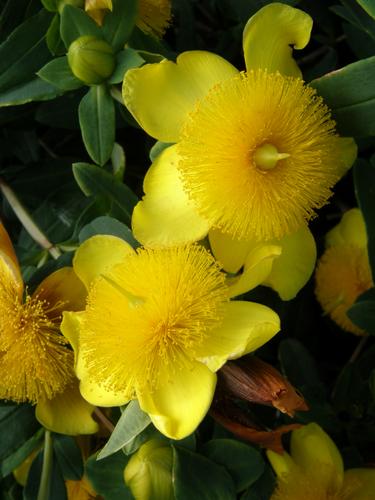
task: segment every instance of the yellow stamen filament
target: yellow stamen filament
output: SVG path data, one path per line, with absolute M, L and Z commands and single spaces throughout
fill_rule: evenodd
M 213 259 L 206 250 L 198 246 L 152 250 L 141 249 L 113 269 L 108 279 L 98 278 L 89 293 L 88 303 L 80 335 L 81 351 L 90 376 L 95 383 L 102 384 L 105 379 L 106 388 L 127 393 L 131 397 L 136 389 L 138 393 L 146 387 L 150 390 L 158 385 L 158 373 L 161 366 L 167 366 L 171 377 L 190 359 L 194 359 L 195 351 L 205 337 L 221 320 L 225 303 L 229 300 L 224 276 Z M 132 297 L 141 297 L 143 301 L 134 306 Z
M 4 269 L 0 269 L 0 398 L 20 402 L 30 402 L 35 403 L 42 398 L 50 399 L 57 393 L 61 392 L 64 388 L 73 378 L 73 353 L 67 346 L 67 341 L 60 333 L 54 317 L 54 307 L 37 297 L 26 296 L 25 302 L 22 303 L 12 278 Z
M 185 189 L 200 213 L 221 230 L 235 239 L 265 239 L 280 238 L 296 230 L 315 215 L 315 210 L 323 206 L 331 195 L 331 188 L 340 177 L 343 167 L 341 148 L 329 110 L 315 91 L 298 78 L 287 77 L 261 69 L 237 76 L 214 86 L 204 98 L 199 101 L 184 125 L 178 151 L 181 158 L 178 166 Z
M 366 249 L 361 248 L 349 245 L 344 246 L 335 246 L 328 248 L 319 261 L 316 272 L 316 287 L 315 291 L 317 298 L 326 314 L 327 314 L 343 329 L 358 335 L 365 333 L 351 321 L 347 315 L 347 311 L 354 303 L 358 297 L 372 286 L 372 278 Z

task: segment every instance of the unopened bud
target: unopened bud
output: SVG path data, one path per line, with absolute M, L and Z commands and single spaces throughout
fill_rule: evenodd
M 73 74 L 80 80 L 89 85 L 93 85 L 101 83 L 111 76 L 115 67 L 115 58 L 112 47 L 104 40 L 91 36 L 82 36 L 75 40 L 70 46 L 68 52 L 68 61 Z
M 133 454 L 125 468 L 124 473 L 124 478 L 133 495 L 136 500 L 151 500 L 155 499 L 174 500 L 174 493 L 172 479 L 173 454 L 171 446 L 165 441 L 158 439 L 152 439 L 142 445 L 137 452 Z
M 229 392 L 235 397 L 246 400 L 250 402 L 273 406 L 283 412 L 293 417 L 295 411 L 305 411 L 309 409 L 302 396 L 298 394 L 290 383 L 272 366 L 253 356 L 248 356 L 226 364 L 219 372 L 219 386 L 222 391 Z

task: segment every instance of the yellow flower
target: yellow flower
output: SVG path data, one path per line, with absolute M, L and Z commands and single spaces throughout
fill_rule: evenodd
M 59 326 L 63 309 L 74 310 L 81 309 L 85 301 L 85 291 L 75 274 L 72 268 L 66 267 L 54 272 L 45 279 L 31 296 L 25 292 L 20 270 L 14 250 L 4 226 L 0 222 L 0 398 L 17 402 L 30 402 L 36 405 L 36 417 L 46 428 L 67 434 L 91 433 L 97 431 L 97 425 L 91 417 L 93 409 L 79 394 L 78 385 L 73 368 L 73 353 L 67 341 L 60 333 Z
M 84 476 L 79 480 L 66 480 L 65 482 L 67 493 L 67 500 L 93 500 L 97 498 L 97 494 L 93 489 L 87 478 Z
M 332 194 L 331 188 L 353 163 L 357 147 L 352 139 L 338 137 L 328 108 L 312 88 L 304 84 L 301 73 L 292 57 L 291 44 L 297 49 L 303 49 L 309 40 L 313 20 L 302 11 L 283 4 L 273 3 L 264 7 L 248 21 L 242 38 L 247 72 L 242 73 L 218 55 L 202 51 L 183 52 L 175 63 L 167 60 L 128 71 L 124 79 L 123 94 L 125 105 L 148 134 L 163 142 L 176 144 L 163 151 L 151 167 L 144 181 L 144 198 L 135 208 L 132 221 L 134 234 L 139 241 L 148 246 L 170 246 L 199 240 L 208 234 L 214 254 L 228 272 L 236 273 L 245 265 L 247 256 L 263 241 L 280 246 L 282 251 L 280 258 L 276 259 L 264 284 L 271 286 L 286 300 L 292 298 L 311 276 L 316 256 L 314 241 L 307 227 L 307 222 Z
M 136 26 L 145 33 L 161 38 L 164 34 L 169 25 L 171 17 L 171 4 L 170 0 L 139 0 L 138 7 L 138 15 L 136 23 Z M 90 16 L 100 25 L 102 25 L 104 17 L 107 11 L 111 11 L 113 7 L 112 0 L 85 0 L 85 9 Z
M 278 478 L 278 484 L 271 498 L 273 500 L 370 500 L 374 499 L 375 483 L 375 470 L 363 468 L 344 470 L 342 458 L 335 444 L 327 434 L 314 422 L 292 432 L 291 445 L 291 455 L 286 452 L 280 455 L 268 449 L 267 455 Z
M 349 319 L 347 312 L 361 294 L 372 287 L 373 283 L 367 249 L 367 235 L 363 217 L 359 209 L 355 208 L 344 213 L 341 222 L 326 235 L 326 243 L 327 249 L 319 260 L 315 275 L 316 281 L 315 293 L 324 311 L 343 329 L 357 335 L 362 335 L 366 333 Z
M 73 263 L 74 270 L 88 290 L 87 307 L 82 313 L 65 312 L 61 329 L 73 346 L 76 356 L 76 373 L 80 381 L 80 392 L 89 402 L 102 406 L 121 406 L 137 398 L 141 408 L 148 413 L 155 426 L 164 434 L 174 439 L 181 439 L 194 431 L 206 414 L 211 403 L 216 383 L 216 372 L 227 360 L 239 357 L 260 347 L 279 331 L 279 317 L 270 309 L 263 305 L 240 301 L 230 302 L 229 297 L 234 293 L 211 255 L 202 247 L 194 245 L 162 249 L 139 249 L 135 251 L 125 242 L 113 236 L 95 236 L 82 244 L 76 253 Z

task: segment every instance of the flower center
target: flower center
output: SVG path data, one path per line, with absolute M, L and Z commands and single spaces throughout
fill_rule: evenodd
M 267 171 L 272 169 L 276 166 L 279 161 L 290 157 L 290 154 L 286 153 L 280 153 L 274 145 L 269 143 L 265 143 L 256 149 L 253 155 L 253 159 L 257 167 L 262 170 Z
M 200 100 L 184 124 L 177 148 L 180 158 L 178 168 L 185 191 L 203 217 L 212 222 L 214 226 L 234 239 L 239 240 L 280 238 L 297 230 L 314 216 L 316 210 L 326 203 L 331 194 L 331 189 L 344 170 L 341 142 L 335 133 L 335 124 L 330 118 L 330 112 L 316 92 L 299 78 L 286 77 L 278 73 L 269 73 L 264 70 L 256 70 L 233 77 L 214 86 L 205 97 Z
M 201 246 L 193 246 L 168 249 L 141 249 L 129 256 L 104 277 L 97 280 L 90 291 L 80 336 L 80 348 L 90 375 L 95 382 L 104 384 L 109 389 L 134 394 L 134 390 L 141 391 L 146 387 L 148 391 L 159 383 L 158 374 L 161 367 L 167 367 L 171 375 L 182 367 L 185 359 L 194 359 L 196 350 L 206 336 L 221 320 L 228 295 L 225 279 L 211 255 Z

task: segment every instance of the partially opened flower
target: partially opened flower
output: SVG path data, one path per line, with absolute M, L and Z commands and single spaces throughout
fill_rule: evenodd
M 85 301 L 85 290 L 71 268 L 65 267 L 49 275 L 39 286 L 31 296 L 25 290 L 16 256 L 12 244 L 4 227 L 0 222 L 0 399 L 10 400 L 18 403 L 25 402 L 36 404 L 36 417 L 46 428 L 67 434 L 80 434 L 97 432 L 97 425 L 91 416 L 93 409 L 79 394 L 78 383 L 73 371 L 73 353 L 67 340 L 60 333 L 59 326 L 63 309 L 77 310 L 82 308 Z
M 315 293 L 323 309 L 342 329 L 357 335 L 364 335 L 364 331 L 353 323 L 348 316 L 347 312 L 361 294 L 373 286 L 373 282 L 367 248 L 367 235 L 363 217 L 359 209 L 354 208 L 344 214 L 339 224 L 332 229 L 326 236 L 326 250 L 320 259 L 316 271 L 316 284 Z
M 236 273 L 247 264 L 247 256 L 264 241 L 281 246 L 281 256 L 274 260 L 264 284 L 272 286 L 284 300 L 294 297 L 312 274 L 316 256 L 314 241 L 307 227 L 307 223 L 332 194 L 331 188 L 353 163 L 357 149 L 352 139 L 338 137 L 328 108 L 312 88 L 304 84 L 300 71 L 291 54 L 292 48 L 303 49 L 309 40 L 313 20 L 302 11 L 281 3 L 273 3 L 264 7 L 248 21 L 242 38 L 247 71 L 242 73 L 218 55 L 202 51 L 184 52 L 174 62 L 166 60 L 128 71 L 124 79 L 123 94 L 125 105 L 148 134 L 163 142 L 177 144 L 165 149 L 152 165 L 144 181 L 144 198 L 135 208 L 132 221 L 135 237 L 144 244 L 154 246 L 168 246 L 200 240 L 208 234 L 213 252 L 228 272 Z
M 278 478 L 277 486 L 271 498 L 273 500 L 370 500 L 374 499 L 375 483 L 375 469 L 358 468 L 345 471 L 341 455 L 332 439 L 314 422 L 292 432 L 291 445 L 291 453 L 278 454 L 273 451 L 267 451 L 267 455 Z
M 277 314 L 264 305 L 240 301 L 230 302 L 231 290 L 213 257 L 201 246 L 193 245 L 163 249 L 142 248 L 135 251 L 124 241 L 113 236 L 94 236 L 82 244 L 77 251 L 73 262 L 74 270 L 88 289 L 87 308 L 82 312 L 65 312 L 62 327 L 63 334 L 68 337 L 76 353 L 76 374 L 81 381 L 80 386 L 81 393 L 90 403 L 102 406 L 121 406 L 137 398 L 141 408 L 149 414 L 155 426 L 164 434 L 175 439 L 181 439 L 194 431 L 206 414 L 213 398 L 216 382 L 216 372 L 227 360 L 239 357 L 258 348 L 278 332 L 280 324 Z
M 171 4 L 170 0 L 139 0 L 138 5 L 138 14 L 136 24 L 144 33 L 152 35 L 161 39 L 169 25 L 171 17 Z M 113 6 L 112 0 L 85 0 L 85 9 L 90 16 L 101 26 L 106 13 L 112 10 Z

